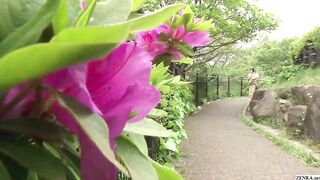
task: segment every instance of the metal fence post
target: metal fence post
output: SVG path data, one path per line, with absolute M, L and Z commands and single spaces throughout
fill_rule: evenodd
M 240 96 L 243 96 L 243 77 L 240 77 L 240 85 L 241 87 L 240 92 Z
M 185 73 L 186 73 L 184 69 L 183 68 L 181 76 L 182 80 L 185 80 Z
M 215 88 L 217 88 L 216 91 L 217 96 L 219 96 L 219 75 L 217 75 L 216 78 L 217 87 Z
M 196 87 L 195 93 L 195 97 L 196 95 L 195 100 L 196 101 L 195 104 L 197 107 L 199 105 L 199 101 L 198 97 L 199 99 L 198 94 L 199 94 L 198 90 L 199 86 L 198 88 L 199 84 L 199 75 L 197 72 L 196 77 L 196 85 L 195 89 Z
M 206 100 L 208 100 L 208 76 L 206 73 L 205 82 L 205 90 Z
M 228 92 L 228 97 L 230 97 L 230 76 L 228 76 L 228 82 L 227 86 Z

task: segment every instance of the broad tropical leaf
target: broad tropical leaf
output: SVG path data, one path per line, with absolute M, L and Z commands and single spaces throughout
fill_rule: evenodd
M 158 180 L 158 176 L 156 172 L 148 158 L 142 153 L 140 151 L 131 141 L 126 138 L 122 137 L 118 137 L 116 141 L 117 145 L 116 151 L 119 156 L 126 166 L 132 179 L 135 180 L 140 180 L 144 179 L 153 180 Z
M 0 138 L 0 152 L 10 157 L 20 164 L 26 168 L 31 170 L 36 173 L 49 180 L 66 180 L 65 171 L 64 173 L 64 168 L 61 162 L 60 162 L 49 153 L 41 149 L 34 144 L 32 144 L 25 139 L 21 138 L 15 138 L 11 136 L 6 136 L 2 135 Z
M 0 23 L 0 42 L 8 35 L 24 24 L 32 18 L 39 10 L 43 5 L 45 2 L 45 0 L 36 0 L 38 1 L 32 0 L 1 0 L 0 13 L 1 20 Z
M 63 67 L 103 57 L 121 42 L 127 38 L 128 32 L 128 25 L 124 24 L 117 25 L 101 27 L 79 28 L 70 28 L 60 33 L 53 39 L 51 43 L 46 43 L 38 44 L 19 49 L 8 54 L 0 59 L 0 89 L 7 89 L 26 80 L 43 76 L 48 73 Z
M 170 137 L 172 135 L 172 131 L 165 129 L 162 125 L 151 119 L 147 118 L 144 119 L 144 120 L 134 123 L 127 123 L 124 129 L 124 131 L 150 136 L 166 137 Z
M 131 19 L 125 23 L 129 23 L 132 25 L 131 26 L 130 30 L 134 32 L 146 30 L 148 30 L 157 26 L 166 21 L 173 15 L 181 9 L 185 7 L 185 5 L 180 3 L 172 5 L 170 5 L 157 11 L 151 13 L 143 16 Z
M 0 159 L 0 179 L 3 180 L 11 180 L 11 178 L 9 172 L 8 172 L 6 167 L 4 165 Z
M 95 8 L 96 4 L 96 0 L 91 0 L 88 6 L 81 14 L 77 20 L 75 24 L 75 27 L 85 27 L 88 23 L 90 19 L 92 13 Z
M 38 13 L 22 26 L 18 28 L 15 32 L 12 33 L 3 40 L 0 45 L 0 57 L 13 50 L 17 49 L 36 42 L 39 38 L 42 33 L 43 30 L 49 25 L 53 18 L 58 7 L 60 0 L 47 0 L 46 4 L 42 7 Z
M 131 0 L 106 0 L 108 1 L 103 1 L 97 2 L 96 6 L 93 12 L 89 25 L 102 25 L 118 23 L 126 21 L 129 17 L 131 4 Z
M 135 135 L 131 133 L 129 133 L 129 139 L 140 151 L 142 153 L 147 157 L 156 171 L 158 176 L 158 180 L 183 180 L 182 176 L 173 169 L 159 164 L 148 157 L 148 151 L 146 151 L 147 147 L 147 145 L 144 138 L 139 137 L 139 135 Z
M 21 119 L 23 118 L 19 119 L 13 119 L 2 121 L 0 121 L 0 130 L 9 132 L 13 132 L 21 135 L 26 135 L 43 139 L 50 140 L 60 140 L 68 134 L 68 132 L 62 127 L 52 122 L 50 122 L 43 120 L 27 118 Z

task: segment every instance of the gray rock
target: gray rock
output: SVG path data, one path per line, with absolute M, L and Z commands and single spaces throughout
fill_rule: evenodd
M 314 91 L 320 89 L 320 86 L 308 85 L 304 85 L 306 86 L 296 86 L 291 88 L 292 97 L 296 105 L 303 105 L 308 106 L 309 103 L 312 97 Z
M 303 133 L 304 127 L 304 121 L 306 113 L 307 107 L 308 106 L 298 105 L 297 106 L 293 106 L 288 109 L 288 112 L 287 131 L 293 134 L 300 135 Z
M 320 143 L 320 89 L 318 89 L 313 92 L 313 96 L 307 108 L 306 119 L 305 117 L 304 127 L 304 131 L 307 136 L 319 143 Z
M 274 91 L 270 89 L 261 89 L 256 91 L 255 92 L 249 105 L 249 110 L 253 118 L 253 120 L 257 121 L 259 118 L 270 117 L 274 117 L 276 114 L 276 108 L 277 104 L 276 95 L 275 91 Z
M 276 111 L 276 118 L 278 122 L 282 123 L 286 123 L 287 121 L 288 111 L 291 106 L 291 102 L 288 100 L 284 99 L 280 99 L 277 104 Z

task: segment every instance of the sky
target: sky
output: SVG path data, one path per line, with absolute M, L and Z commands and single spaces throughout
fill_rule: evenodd
M 268 35 L 270 40 L 280 40 L 284 38 L 295 37 L 299 37 L 303 36 L 307 32 L 311 31 L 314 26 L 320 26 L 320 0 L 248 0 L 256 4 L 261 8 L 275 15 L 280 20 L 278 29 L 272 32 Z

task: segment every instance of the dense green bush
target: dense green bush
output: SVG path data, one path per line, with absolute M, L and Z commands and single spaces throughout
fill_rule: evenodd
M 276 80 L 279 82 L 287 81 L 290 80 L 290 79 L 295 77 L 297 73 L 298 72 L 302 70 L 302 66 L 296 65 L 292 65 L 288 66 L 284 66 L 282 67 L 282 71 L 277 75 Z
M 167 113 L 166 115 L 162 114 L 162 116 L 158 114 L 157 121 L 161 123 L 165 127 L 173 131 L 174 135 L 168 138 L 160 138 L 160 144 L 159 151 L 157 155 L 157 161 L 162 163 L 171 162 L 179 157 L 180 151 L 179 145 L 182 140 L 188 138 L 184 128 L 184 118 L 191 114 L 195 111 L 195 107 L 193 101 L 191 90 L 189 85 L 185 85 L 181 86 L 172 87 L 169 91 L 163 92 L 160 103 L 159 108 Z

